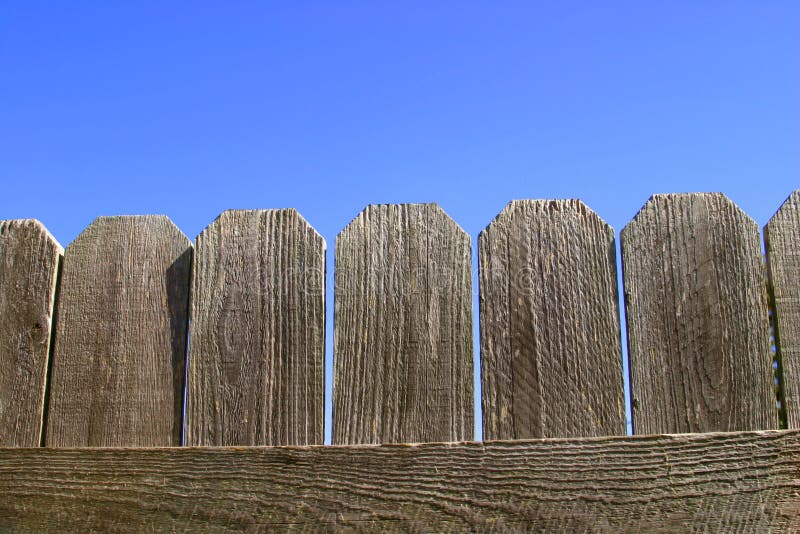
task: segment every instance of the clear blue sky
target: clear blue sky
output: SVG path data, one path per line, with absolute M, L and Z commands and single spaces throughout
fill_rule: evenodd
M 96 215 L 166 213 L 192 239 L 224 209 L 296 207 L 328 241 L 330 267 L 335 236 L 367 203 L 436 201 L 474 237 L 513 198 L 581 198 L 619 231 L 653 192 L 724 191 L 762 226 L 800 180 L 800 1 L 544 2 L 167 2 L 78 2 L 6 0 L 0 4 L 0 218 L 40 218 L 65 247 Z

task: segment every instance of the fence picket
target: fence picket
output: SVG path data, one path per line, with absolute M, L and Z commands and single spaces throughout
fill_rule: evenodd
M 51 447 L 93 446 L 164 446 L 180 444 L 181 435 L 189 279 L 191 263 L 191 244 L 166 216 L 99 217 L 65 250 L 57 311 L 57 323 L 51 375 L 46 444 Z
M 35 447 L 40 446 L 47 370 L 51 340 L 52 321 L 59 265 L 63 251 L 59 244 L 39 221 L 30 219 L 0 221 L 0 410 L 0 447 Z
M 197 237 L 195 250 L 190 311 L 191 325 L 188 372 L 186 445 L 288 445 L 321 444 L 323 440 L 324 402 L 324 305 L 325 243 L 321 236 L 293 209 L 274 210 L 226 211 Z
M 758 227 L 750 218 L 723 194 L 670 194 L 653 196 L 622 232 L 621 239 L 631 378 L 633 427 L 636 434 L 752 430 L 778 428 L 773 384 L 767 306 Z
M 781 398 L 788 428 L 800 428 L 800 189 L 791 194 L 764 228 L 764 236 L 774 316 L 773 320 L 776 349 L 781 371 Z
M 455 441 L 471 438 L 473 433 L 472 374 L 471 257 L 469 236 L 435 204 L 370 205 L 339 234 L 336 244 L 334 391 L 334 415 L 333 442 L 346 444 L 390 442 Z
M 625 420 L 614 231 L 579 200 L 526 200 L 511 202 L 479 236 L 481 348 L 484 440 L 553 437 L 580 437 L 625 434 Z

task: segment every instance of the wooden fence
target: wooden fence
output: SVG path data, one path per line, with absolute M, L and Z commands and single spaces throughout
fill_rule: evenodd
M 294 209 L 224 212 L 191 243 L 165 216 L 99 217 L 65 251 L 37 220 L 0 221 L 0 526 L 0 531 L 410 530 L 727 531 L 800 531 L 800 192 L 793 193 L 765 228 L 766 268 L 758 226 L 723 194 L 655 195 L 620 233 L 634 436 L 626 436 L 615 231 L 578 200 L 513 201 L 478 235 L 480 348 L 484 442 L 468 442 L 474 432 L 471 238 L 435 204 L 370 205 L 337 236 L 335 253 L 333 446 L 323 446 L 325 314 L 325 241 Z

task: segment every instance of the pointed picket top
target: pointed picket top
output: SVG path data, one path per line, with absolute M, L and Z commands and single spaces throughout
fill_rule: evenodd
M 613 229 L 579 199 L 561 200 L 517 200 L 510 202 L 479 236 L 481 348 L 484 439 L 516 439 L 550 437 L 579 437 L 619 434 L 625 433 L 625 422 L 620 331 L 616 287 L 616 255 Z
M 771 228 L 782 224 L 786 224 L 799 218 L 798 212 L 800 212 L 800 190 L 795 190 L 788 196 L 765 226 L 765 228 Z
M 368 224 L 370 218 L 387 211 L 396 210 L 411 212 L 416 212 L 425 211 L 429 216 L 433 216 L 439 219 L 446 225 L 451 228 L 455 234 L 460 234 L 465 238 L 469 240 L 470 236 L 457 221 L 456 221 L 437 203 L 413 203 L 395 204 L 385 203 L 383 204 L 369 204 L 350 221 L 342 230 L 337 237 L 348 234 L 349 232 Z
M 126 227 L 132 232 L 142 232 L 143 235 L 152 234 L 152 236 L 164 241 L 175 241 L 175 244 L 185 244 L 191 247 L 191 241 L 174 223 L 167 215 L 113 215 L 111 216 L 97 216 L 66 248 L 78 246 L 85 242 L 93 242 L 98 240 L 100 235 L 106 232 L 116 232 L 118 228 Z
M 471 241 L 470 236 L 458 222 L 454 219 L 437 203 L 429 203 L 427 205 L 430 211 L 431 216 L 435 217 L 443 223 L 450 226 L 453 233 L 460 236 L 466 240 Z
M 634 429 L 637 434 L 775 429 L 778 423 L 773 390 L 772 359 L 769 347 L 769 328 L 759 234 L 757 224 L 727 197 L 720 193 L 654 195 L 621 233 Z
M 538 210 L 543 213 L 572 212 L 586 219 L 598 227 L 602 228 L 614 238 L 614 229 L 592 209 L 581 200 L 576 198 L 569 199 L 517 199 L 511 200 L 479 234 L 490 233 L 497 227 L 505 227 L 508 220 L 525 208 Z
M 0 334 L 0 447 L 39 447 L 41 438 L 47 370 L 53 329 L 53 312 L 60 261 L 63 253 L 62 247 L 42 223 L 36 219 L 0 220 Z
M 156 446 L 179 445 L 181 441 L 189 279 L 191 267 L 191 242 L 165 215 L 98 217 L 65 249 L 57 312 L 58 334 L 54 342 L 46 437 L 47 446 Z
M 631 231 L 635 231 L 640 224 L 651 225 L 655 221 L 651 220 L 660 213 L 662 217 L 671 212 L 678 206 L 690 206 L 702 204 L 711 207 L 716 210 L 729 212 L 729 216 L 734 217 L 738 224 L 748 231 L 752 229 L 758 230 L 758 225 L 752 218 L 724 193 L 718 192 L 701 192 L 699 193 L 661 193 L 651 195 L 633 218 L 621 231 L 621 236 Z
M 209 233 L 216 230 L 219 226 L 241 215 L 246 215 L 251 216 L 268 214 L 271 213 L 282 214 L 292 219 L 296 219 L 300 224 L 304 228 L 324 244 L 325 244 L 325 239 L 308 221 L 296 208 L 270 208 L 268 209 L 227 209 L 222 212 L 198 234 L 197 239 L 205 236 Z
M 213 446 L 246 445 L 292 445 L 321 444 L 324 438 L 325 240 L 294 208 L 266 210 L 226 210 L 197 237 L 190 303 L 191 332 L 188 377 L 186 421 L 186 444 Z
M 366 443 L 464 440 L 471 437 L 473 430 L 472 384 L 471 249 L 469 236 L 437 204 L 387 204 L 368 206 L 337 235 L 334 334 L 334 416 L 333 439 L 334 443 Z
M 764 228 L 764 238 L 770 285 L 776 355 L 779 363 L 780 398 L 782 405 L 782 414 L 788 428 L 800 428 L 800 189 L 792 193 L 784 202 Z
M 63 253 L 63 247 L 44 224 L 40 220 L 33 218 L 25 219 L 12 219 L 0 220 L 0 236 L 7 235 L 12 235 L 17 232 L 26 232 L 30 234 L 39 236 L 42 240 L 51 244 L 58 253 Z

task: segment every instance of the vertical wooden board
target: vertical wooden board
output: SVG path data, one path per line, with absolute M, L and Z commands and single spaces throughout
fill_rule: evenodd
M 39 447 L 41 438 L 46 378 L 51 341 L 52 320 L 59 266 L 63 250 L 39 220 L 0 220 L 0 410 L 0 447 Z
M 525 200 L 511 202 L 479 236 L 481 349 L 484 440 L 554 437 L 581 437 L 625 434 L 625 422 L 621 345 L 617 294 L 615 242 L 613 229 L 578 200 Z
M 636 434 L 777 429 L 778 421 L 773 385 L 772 356 L 769 344 L 769 324 L 758 226 L 723 194 L 671 194 L 653 196 L 622 232 L 621 238 L 631 380 L 633 427 Z
M 782 399 L 789 428 L 800 428 L 800 191 L 795 191 L 787 199 L 765 227 L 764 234 L 773 310 L 773 325 L 777 354 L 780 362 Z
M 51 375 L 46 445 L 53 447 L 89 446 L 169 446 L 181 443 L 189 280 L 191 264 L 191 244 L 166 216 L 120 216 L 98 218 L 65 250 L 62 269 Z
M 289 445 L 322 444 L 324 436 L 324 307 L 325 243 L 321 236 L 293 209 L 274 210 L 226 211 L 197 237 L 195 250 L 190 311 L 191 325 L 188 367 L 186 445 Z
M 393 442 L 453 441 L 472 438 L 473 431 L 471 276 L 471 250 L 469 236 L 435 204 L 370 205 L 338 235 L 336 246 L 334 341 L 334 413 L 333 442 L 347 444 Z

